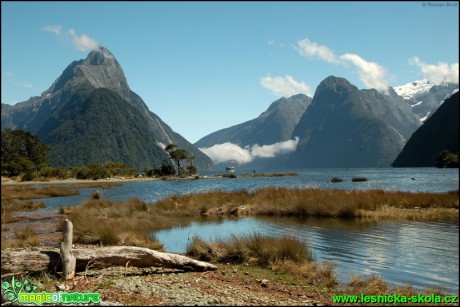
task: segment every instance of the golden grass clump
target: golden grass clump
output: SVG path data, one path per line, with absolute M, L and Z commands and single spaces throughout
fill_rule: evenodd
M 14 239 L 6 238 L 2 238 L 1 247 L 2 250 L 8 248 L 22 248 L 26 247 L 37 246 L 40 244 L 38 235 L 32 227 L 28 226 L 22 228 L 18 228 L 14 233 L 15 235 Z
M 255 234 L 239 236 L 232 235 L 229 239 L 223 240 L 217 240 L 212 243 L 207 243 L 198 237 L 194 237 L 191 243 L 187 247 L 187 254 L 205 260 L 212 260 L 220 262 L 241 263 L 247 263 L 256 264 L 264 267 L 268 267 L 279 262 L 289 260 L 299 264 L 307 261 L 311 261 L 312 257 L 305 245 L 300 242 L 297 238 L 288 236 L 276 237 L 267 236 L 256 233 Z
M 74 242 L 85 244 L 112 245 L 132 245 L 162 250 L 162 246 L 151 233 L 155 230 L 169 225 L 167 220 L 160 218 L 155 209 L 151 211 L 151 206 L 142 201 L 137 199 L 133 199 L 119 203 L 114 203 L 104 199 L 89 199 L 84 202 L 78 207 L 69 207 L 61 208 L 61 213 L 65 213 L 74 226 Z

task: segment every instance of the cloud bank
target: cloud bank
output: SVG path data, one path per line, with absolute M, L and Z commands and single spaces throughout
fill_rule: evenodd
M 73 28 L 66 32 L 62 32 L 63 28 L 61 25 L 47 25 L 42 28 L 42 30 L 48 32 L 53 33 L 61 39 L 66 39 L 70 35 L 73 44 L 79 51 L 84 52 L 97 49 L 99 47 L 99 43 L 94 39 L 85 34 L 78 35 Z
M 437 65 L 424 63 L 416 56 L 415 56 L 408 60 L 411 65 L 415 65 L 419 67 L 425 79 L 427 79 L 435 83 L 447 82 L 452 83 L 459 83 L 459 63 L 455 63 L 450 65 L 444 62 L 439 62 Z
M 235 162 L 241 165 L 251 162 L 256 158 L 272 158 L 278 156 L 276 155 L 284 154 L 295 151 L 300 138 L 296 137 L 294 139 L 269 145 L 261 145 L 256 144 L 252 146 L 247 146 L 243 148 L 230 142 L 214 145 L 208 148 L 198 148 L 212 159 L 214 163 Z
M 293 46 L 299 53 L 301 55 L 308 58 L 315 58 L 331 63 L 347 67 L 351 64 L 357 69 L 359 78 L 365 86 L 372 88 L 385 93 L 388 91 L 387 71 L 384 67 L 377 63 L 367 61 L 358 55 L 349 53 L 338 56 L 329 48 L 323 45 L 320 45 L 306 38 L 297 42 L 297 46 Z
M 293 95 L 302 93 L 312 97 L 312 93 L 311 89 L 308 85 L 303 82 L 296 81 L 292 76 L 288 75 L 284 77 L 272 77 L 268 76 L 263 78 L 262 77 L 260 82 L 262 86 L 270 90 L 276 95 L 284 96 L 289 97 Z

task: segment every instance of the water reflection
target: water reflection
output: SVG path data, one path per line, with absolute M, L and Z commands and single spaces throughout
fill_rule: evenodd
M 159 232 L 155 235 L 164 245 L 166 252 L 185 253 L 187 244 L 193 236 L 198 236 L 207 241 L 228 238 L 232 235 L 246 235 L 256 232 L 273 236 L 294 235 L 309 247 L 314 258 L 319 261 L 331 261 L 338 265 L 339 282 L 346 282 L 352 274 L 365 275 L 378 274 L 392 283 L 399 284 L 410 282 L 415 287 L 440 287 L 448 292 L 454 293 L 458 292 L 458 264 L 459 258 L 458 239 L 459 223 L 401 222 L 383 222 L 360 219 L 351 219 L 341 220 L 333 219 L 269 217 L 259 218 L 250 217 L 237 219 L 203 219 L 191 221 L 189 225 Z

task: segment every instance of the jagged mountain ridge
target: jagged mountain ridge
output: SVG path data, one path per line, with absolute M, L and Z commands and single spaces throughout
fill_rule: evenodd
M 174 143 L 192 153 L 195 157 L 195 165 L 200 169 L 210 169 L 214 165 L 209 158 L 180 135 L 176 133 L 155 114 L 149 110 L 147 106 L 141 98 L 129 88 L 126 78 L 120 65 L 110 51 L 102 47 L 89 53 L 86 59 L 72 62 L 64 71 L 60 77 L 54 82 L 48 90 L 44 91 L 40 97 L 33 97 L 26 101 L 16 104 L 10 109 L 2 104 L 2 128 L 25 129 L 35 134 L 40 133 L 39 137 L 44 138 L 51 131 L 41 127 L 53 113 L 55 117 L 60 111 L 78 92 L 90 94 L 91 90 L 101 88 L 106 88 L 116 93 L 126 102 L 135 108 L 147 120 L 149 130 L 155 137 L 157 144 L 163 144 Z
M 441 106 L 437 109 L 433 115 L 428 118 L 424 124 L 415 131 L 400 153 L 392 164 L 395 167 L 434 167 L 436 164 L 436 158 L 443 150 L 447 150 L 453 153 L 458 153 L 459 149 L 459 94 L 458 91 L 444 101 Z
M 387 95 L 382 94 L 374 89 L 366 90 L 360 90 L 343 78 L 328 76 L 317 88 L 312 103 L 302 117 L 292 135 L 300 136 L 300 140 L 296 152 L 291 153 L 287 162 L 288 167 L 376 167 L 389 166 L 404 145 L 406 141 L 419 125 L 418 117 L 412 113 L 409 106 L 403 103 L 402 98 L 392 91 Z
M 411 106 L 413 113 L 417 114 L 423 122 L 432 114 L 437 110 L 442 103 L 456 91 L 458 91 L 459 85 L 454 83 L 449 83 L 445 82 L 437 83 L 432 82 L 426 79 L 423 79 L 408 83 L 400 86 L 394 87 L 395 92 L 399 95 Z
M 303 114 L 311 102 L 311 98 L 303 94 L 299 94 L 287 98 L 283 97 L 272 103 L 267 110 L 262 113 L 259 117 L 234 126 L 216 131 L 200 139 L 194 145 L 200 148 L 206 147 L 210 147 L 214 145 L 229 142 L 236 144 L 242 147 L 255 144 L 262 145 L 267 145 L 291 139 L 292 132 Z

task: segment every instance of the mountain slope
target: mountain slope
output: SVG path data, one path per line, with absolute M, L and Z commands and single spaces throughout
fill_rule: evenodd
M 432 116 L 428 118 L 424 124 L 420 128 L 415 131 L 401 152 L 391 165 L 395 167 L 435 167 L 437 156 L 444 150 L 448 150 L 453 153 L 458 153 L 459 147 L 459 94 L 457 91 L 441 105 Z
M 37 134 L 43 141 L 55 127 L 52 120 L 43 126 L 52 115 L 55 126 L 58 119 L 57 115 L 66 108 L 66 105 L 76 99 L 84 100 L 94 89 L 105 88 L 114 92 L 129 106 L 133 106 L 147 122 L 147 129 L 152 135 L 158 144 L 176 143 L 179 147 L 187 150 L 195 155 L 195 165 L 200 169 L 210 169 L 214 165 L 208 157 L 165 124 L 157 115 L 150 111 L 142 99 L 130 89 L 122 69 L 115 57 L 103 46 L 89 53 L 86 59 L 72 62 L 64 71 L 60 77 L 39 97 L 33 97 L 26 101 L 15 105 L 9 110 L 2 105 L 2 129 L 6 127 L 20 129 L 24 129 Z M 156 145 L 155 150 L 161 150 Z M 136 167 L 139 163 L 130 166 Z M 7 110 L 3 115 L 3 109 Z
M 266 145 L 288 140 L 291 139 L 291 135 L 301 116 L 305 111 L 311 102 L 311 98 L 303 94 L 299 94 L 286 98 L 282 98 L 272 103 L 269 108 L 258 117 L 249 121 L 227 128 L 215 132 L 208 135 L 197 141 L 194 145 L 200 148 L 206 147 L 210 147 L 214 145 L 229 142 L 236 144 L 242 147 L 255 144 Z
M 374 167 L 389 166 L 401 149 L 406 141 L 419 125 L 418 117 L 413 114 L 410 109 L 395 92 L 390 90 L 389 95 L 383 95 L 373 89 L 369 90 L 360 90 L 345 79 L 331 76 L 321 82 L 316 91 L 311 104 L 303 115 L 293 132 L 292 136 L 299 136 L 300 140 L 296 152 L 291 153 L 286 163 L 288 168 L 307 167 Z
M 454 83 L 448 83 L 444 82 L 437 84 L 425 79 L 408 83 L 394 88 L 395 92 L 405 100 L 411 107 L 413 112 L 419 116 L 422 122 L 426 120 L 430 115 L 434 113 L 441 104 L 456 91 L 458 91 L 459 85 Z
M 159 148 L 155 139 L 149 131 L 148 124 L 135 108 L 126 104 L 125 100 L 113 91 L 104 88 L 100 88 L 92 91 L 89 95 L 78 93 L 62 109 L 47 120 L 38 134 L 43 134 L 41 130 L 48 130 L 44 142 L 50 145 L 52 150 L 49 156 L 54 165 L 70 167 L 75 165 L 102 164 L 112 161 L 122 161 L 127 165 L 141 169 L 145 167 L 150 168 L 169 162 L 169 158 L 163 150 Z

